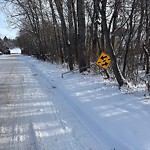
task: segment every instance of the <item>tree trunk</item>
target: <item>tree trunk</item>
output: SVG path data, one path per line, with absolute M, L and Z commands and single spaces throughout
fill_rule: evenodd
M 55 36 L 56 40 L 57 38 L 56 45 L 58 43 L 57 47 L 58 47 L 60 54 L 61 63 L 63 64 L 64 62 L 64 55 L 63 54 L 61 40 L 60 41 L 61 37 L 58 24 L 56 18 L 55 11 L 53 5 L 52 0 L 49 0 L 50 8 L 51 6 L 52 16 L 54 28 Z
M 75 9 L 75 4 L 74 0 L 72 0 L 72 11 L 73 15 L 74 29 L 75 30 L 74 37 L 74 41 L 75 51 L 76 61 L 78 58 L 78 47 L 77 44 L 78 46 L 77 40 L 78 42 L 78 35 L 77 22 L 77 15 Z
M 64 17 L 63 12 L 62 2 L 58 0 L 54 0 L 56 5 L 59 16 L 61 21 L 62 33 L 64 44 L 64 52 L 68 53 L 67 54 L 66 59 L 69 64 L 70 71 L 71 70 L 73 70 L 73 67 L 72 54 L 70 47 L 70 44 L 68 43 L 69 39 L 68 36 L 67 29 Z
M 73 17 L 72 4 L 72 0 L 68 0 L 67 2 L 68 10 L 68 15 L 69 29 L 69 41 L 70 39 L 69 43 L 71 51 L 69 52 L 71 52 L 70 56 L 72 57 L 72 62 L 73 60 L 73 52 L 75 48 L 74 40 L 75 42 L 74 37 L 74 32 L 73 21 Z
M 146 74 L 149 74 L 149 71 L 150 67 L 149 69 L 150 63 L 149 61 L 150 55 L 148 51 L 148 48 L 147 50 L 144 44 L 143 45 L 143 49 L 145 54 L 146 60 Z
M 129 21 L 130 30 L 129 28 L 129 33 L 126 45 L 125 56 L 124 58 L 123 69 L 122 73 L 125 78 L 126 75 L 125 74 L 127 62 L 127 59 L 129 51 L 131 39 L 132 34 L 133 30 L 133 23 L 132 25 L 133 14 L 135 7 L 135 0 L 134 0 L 132 4 L 132 8 L 131 13 L 129 17 L 130 19 L 129 18 L 130 23 Z
M 104 0 L 100 3 L 102 3 L 102 7 L 101 12 L 102 22 L 103 30 L 105 37 L 107 45 L 107 46 L 109 50 L 108 52 L 111 58 L 111 60 L 112 68 L 116 78 L 119 85 L 120 88 L 124 83 L 124 79 L 118 67 L 115 55 L 114 56 L 113 48 L 111 42 L 110 36 L 109 34 L 109 30 L 107 26 L 106 13 L 106 5 L 107 1 L 105 0 Z
M 78 59 L 80 72 L 86 71 L 87 70 L 86 66 L 85 51 L 85 13 L 84 0 L 77 0 L 77 8 L 78 24 Z
M 94 15 L 93 21 L 95 22 L 94 25 L 93 37 L 92 46 L 92 60 L 94 60 L 95 61 L 97 57 L 98 42 L 98 34 L 97 36 L 98 32 L 98 21 L 99 17 L 98 6 L 98 1 L 96 0 L 94 2 L 94 13 L 93 17 Z

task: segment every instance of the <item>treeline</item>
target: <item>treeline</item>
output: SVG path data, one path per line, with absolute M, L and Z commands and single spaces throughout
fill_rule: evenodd
M 52 62 L 57 62 L 62 63 L 67 62 L 70 70 L 73 70 L 75 65 L 78 65 L 81 72 L 85 71 L 87 66 L 96 61 L 100 53 L 103 51 L 110 55 L 111 59 L 111 65 L 109 70 L 105 71 L 105 72 L 109 78 L 110 71 L 115 77 L 120 87 L 125 83 L 127 79 L 136 83 L 141 70 L 145 74 L 149 74 L 150 64 L 149 66 L 150 46 L 150 0 L 73 0 L 5 0 L 5 4 L 11 4 L 11 21 L 20 27 L 20 32 L 17 38 L 18 43 L 23 53 L 30 55 L 34 55 L 43 59 L 47 56 Z M 14 11 L 12 13 L 12 7 Z
M 11 49 L 15 47 L 16 41 L 17 40 L 10 39 L 5 36 L 4 38 L 0 38 L 0 54 L 10 54 L 10 50 L 8 49 Z

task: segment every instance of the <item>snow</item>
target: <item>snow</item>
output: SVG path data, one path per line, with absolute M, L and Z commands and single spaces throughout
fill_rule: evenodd
M 21 54 L 21 49 L 17 47 L 16 47 L 12 49 L 10 49 L 12 55 L 13 54 Z
M 64 74 L 63 79 L 61 75 L 68 70 L 59 65 L 40 61 L 33 58 L 21 55 L 1 55 L 0 58 L 0 149 L 5 150 L 15 149 L 24 150 L 103 150 L 150 150 L 150 97 L 146 90 L 146 86 L 142 85 L 139 87 L 128 89 L 125 87 L 119 90 L 116 83 L 102 78 L 100 75 L 72 73 Z

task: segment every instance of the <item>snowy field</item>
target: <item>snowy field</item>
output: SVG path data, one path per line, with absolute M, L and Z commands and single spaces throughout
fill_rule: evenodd
M 91 75 L 93 74 L 84 75 L 77 73 L 65 74 L 63 79 L 60 75 L 68 70 L 59 66 L 39 61 L 31 57 L 19 55 L 1 55 L 0 58 L 0 150 L 150 150 L 150 96 L 145 92 L 146 86 L 136 89 L 130 89 L 130 92 L 126 93 L 126 89 L 118 90 L 117 84 L 108 80 L 104 79 L 99 75 Z M 142 96 L 144 92 L 147 96 Z

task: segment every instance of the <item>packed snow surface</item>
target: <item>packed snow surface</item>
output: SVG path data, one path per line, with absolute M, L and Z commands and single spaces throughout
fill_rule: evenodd
M 149 95 L 144 96 L 141 94 L 146 87 L 141 86 L 137 92 L 126 92 L 126 90 L 119 90 L 116 83 L 102 78 L 101 75 L 84 74 L 74 73 L 64 74 L 63 79 L 61 75 L 68 70 L 59 65 L 49 63 L 40 61 L 34 58 L 20 55 L 1 55 L 0 58 L 0 150 L 115 150 L 150 150 L 150 99 Z

